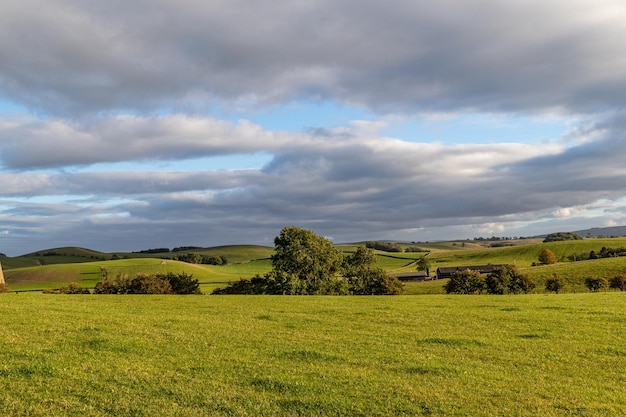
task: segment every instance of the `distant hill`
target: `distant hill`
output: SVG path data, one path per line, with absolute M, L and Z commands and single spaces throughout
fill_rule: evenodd
M 616 227 L 593 228 L 582 230 L 575 231 L 572 233 L 576 233 L 583 237 L 617 237 L 626 236 L 626 226 L 614 226 Z

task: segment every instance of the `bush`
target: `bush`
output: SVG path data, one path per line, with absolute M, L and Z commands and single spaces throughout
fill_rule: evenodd
M 403 283 L 395 277 L 389 275 L 383 270 L 379 268 L 373 268 L 362 271 L 360 274 L 352 276 L 348 278 L 349 288 L 351 293 L 357 295 L 398 295 L 403 293 Z
M 605 289 L 608 287 L 608 282 L 605 278 L 601 277 L 592 276 L 585 279 L 585 285 L 590 291 L 595 292 Z
M 71 283 L 67 286 L 61 287 L 58 291 L 58 293 L 63 294 L 89 294 L 91 293 L 90 289 L 83 287 L 81 287 L 78 283 L 72 282 L 74 283 Z
M 469 270 L 455 272 L 447 283 L 443 287 L 446 293 L 461 294 L 478 294 L 486 289 L 485 279 L 479 272 L 473 271 Z
M 613 289 L 618 289 L 621 291 L 626 291 L 626 273 L 623 273 L 609 279 L 609 287 Z
M 110 280 L 105 280 L 96 284 L 95 288 L 94 289 L 94 294 L 118 294 L 118 288 L 116 284 L 112 281 Z
M 555 274 L 551 277 L 547 278 L 545 285 L 545 289 L 548 291 L 554 292 L 558 294 L 565 284 L 562 278 L 556 274 Z
M 198 279 L 194 279 L 192 275 L 189 275 L 184 272 L 178 274 L 171 272 L 164 275 L 162 274 L 157 274 L 156 277 L 165 280 L 169 282 L 172 292 L 176 294 L 200 294 L 199 283 Z
M 0 283 L 0 293 L 8 293 L 9 291 L 9 286 L 5 283 Z
M 549 265 L 547 264 L 552 264 L 556 263 L 557 259 L 556 255 L 551 250 L 546 248 L 542 250 L 538 256 L 538 260 L 540 264 Z

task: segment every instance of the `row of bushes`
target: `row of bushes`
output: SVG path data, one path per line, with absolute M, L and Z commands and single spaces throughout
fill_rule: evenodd
M 535 282 L 528 276 L 519 272 L 515 267 L 509 266 L 492 272 L 485 276 L 478 272 L 469 270 L 456 272 L 443 287 L 447 294 L 478 294 L 482 293 L 495 294 L 513 294 L 528 293 L 536 288 Z M 602 277 L 592 276 L 585 279 L 585 285 L 591 292 L 596 292 L 610 288 L 626 292 L 626 272 L 608 279 Z M 565 281 L 555 273 L 553 276 L 546 279 L 545 290 L 552 292 L 559 293 L 565 285 Z
M 113 280 L 106 279 L 98 283 L 93 290 L 93 294 L 201 294 L 198 280 L 193 278 L 193 276 L 184 272 L 178 274 L 170 272 L 166 274 L 137 274 L 134 278 L 129 278 L 127 274 L 118 274 Z M 71 294 L 90 294 L 91 290 L 76 283 L 72 283 L 59 289 L 45 290 L 44 293 Z
M 626 273 L 623 273 L 616 276 L 607 279 L 603 277 L 592 276 L 585 279 L 585 285 L 590 291 L 597 292 L 601 290 L 605 290 L 608 288 L 614 289 L 622 291 L 626 291 Z

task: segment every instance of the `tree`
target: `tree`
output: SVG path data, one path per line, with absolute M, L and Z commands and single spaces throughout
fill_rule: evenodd
M 591 276 L 592 277 L 587 277 L 585 280 L 585 285 L 590 291 L 595 292 L 599 292 L 599 291 L 607 288 L 609 284 L 607 280 L 603 277 Z
M 486 289 L 485 279 L 479 272 L 470 270 L 469 269 L 464 271 L 458 271 L 453 274 L 450 279 L 443 287 L 446 293 L 461 294 L 479 294 Z
M 546 279 L 545 288 L 548 291 L 554 292 L 558 294 L 565 284 L 562 278 L 555 273 L 553 276 Z
M 538 256 L 538 260 L 540 264 L 549 265 L 547 264 L 552 264 L 556 263 L 557 259 L 557 258 L 554 252 L 547 248 L 546 248 L 542 250 Z
M 344 261 L 343 273 L 349 285 L 349 290 L 352 294 L 361 295 L 390 295 L 401 294 L 403 291 L 403 284 L 396 277 L 390 276 L 382 269 L 376 266 L 376 259 L 375 252 L 371 249 L 364 247 L 358 247 L 355 253 L 345 258 Z
M 314 232 L 293 226 L 282 228 L 279 236 L 275 238 L 275 252 L 271 259 L 274 270 L 295 275 L 306 284 L 306 294 L 321 294 L 336 287 L 336 279 L 335 274 L 342 268 L 343 254 L 328 240 L 315 234 Z
M 622 273 L 609 279 L 609 287 L 613 289 L 618 289 L 621 291 L 626 291 L 626 273 Z
M 422 256 L 417 262 L 417 270 L 421 271 L 425 271 L 429 272 L 431 267 L 431 263 L 427 256 Z

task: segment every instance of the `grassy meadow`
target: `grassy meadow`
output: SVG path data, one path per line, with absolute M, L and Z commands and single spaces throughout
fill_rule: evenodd
M 127 296 L 8 294 L 0 295 L 0 315 L 3 319 L 3 330 L 0 334 L 0 415 L 15 416 L 474 416 L 626 416 L 626 294 L 615 292 L 599 293 L 504 296 L 396 296 L 392 297 L 236 296 Z

